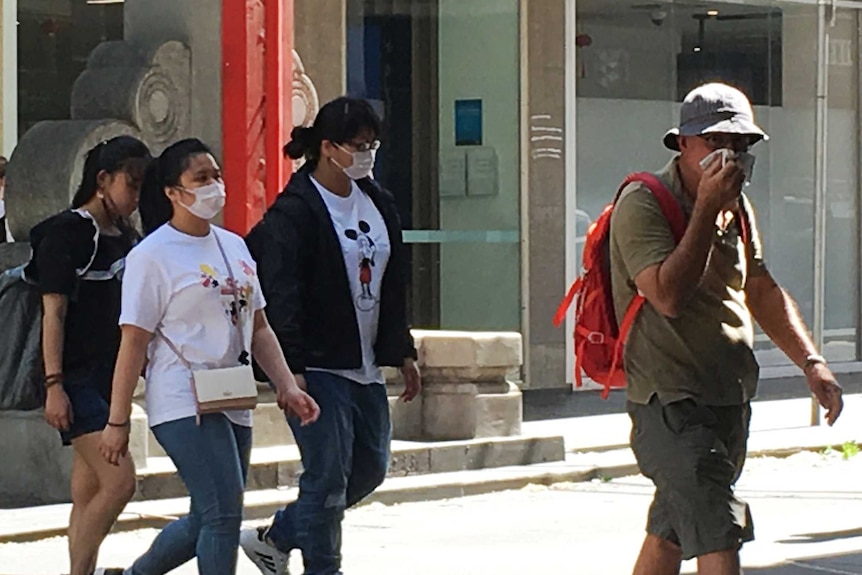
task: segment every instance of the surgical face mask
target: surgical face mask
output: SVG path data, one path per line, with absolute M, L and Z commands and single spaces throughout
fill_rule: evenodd
M 367 177 L 371 177 L 375 163 L 376 157 L 376 149 L 371 149 L 363 151 L 352 152 L 337 144 L 336 145 L 338 148 L 352 155 L 353 161 L 352 165 L 347 167 L 342 166 L 332 157 L 332 161 L 343 170 L 345 174 L 352 180 L 359 180 Z
M 745 177 L 745 186 L 750 185 L 756 157 L 748 152 L 738 152 L 725 148 L 719 148 L 708 155 L 699 163 L 704 170 L 717 158 L 721 163 L 721 168 L 730 160 L 736 160 L 742 169 Z
M 217 181 L 207 185 L 193 189 L 181 188 L 195 196 L 195 201 L 190 205 L 186 205 L 181 201 L 178 203 L 192 214 L 204 220 L 210 220 L 216 217 L 224 207 L 226 199 L 225 186 L 223 182 Z

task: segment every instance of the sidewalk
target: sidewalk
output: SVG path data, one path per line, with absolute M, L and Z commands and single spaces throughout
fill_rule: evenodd
M 588 481 L 637 474 L 634 458 L 628 448 L 629 420 L 626 414 L 615 414 L 523 423 L 523 435 L 538 437 L 561 434 L 565 439 L 567 456 L 565 461 L 535 465 L 390 478 L 367 502 L 393 504 L 422 500 L 434 500 L 520 488 L 533 484 Z M 783 456 L 803 450 L 818 450 L 852 441 L 862 442 L 862 394 L 845 396 L 845 412 L 835 427 L 808 427 L 810 400 L 802 399 L 757 402 L 753 408 L 749 456 Z M 30 541 L 64 534 L 71 505 L 65 504 L 10 510 L 0 510 L 0 542 Z M 188 498 L 132 502 L 121 517 L 115 530 L 130 530 L 163 525 L 188 511 Z M 270 489 L 246 492 L 246 519 L 266 518 L 296 496 L 296 489 Z
M 749 451 L 775 450 L 780 448 L 792 450 L 810 449 L 819 445 L 836 445 L 853 440 L 862 441 L 862 394 L 845 395 L 844 411 L 835 426 L 830 429 L 825 423 L 817 427 L 809 427 L 811 400 L 807 398 L 752 402 L 751 436 L 749 443 Z M 567 452 L 604 451 L 628 447 L 631 424 L 627 414 L 619 414 L 577 417 L 564 419 L 524 422 L 522 429 L 526 435 L 563 435 Z

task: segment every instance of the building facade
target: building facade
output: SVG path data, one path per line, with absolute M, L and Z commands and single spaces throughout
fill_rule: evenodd
M 91 53 L 101 42 L 123 40 L 144 45 L 175 39 L 191 49 L 189 132 L 211 143 L 223 157 L 229 180 L 228 226 L 243 232 L 278 190 L 291 166 L 272 171 L 289 126 L 309 121 L 318 105 L 344 93 L 371 99 L 384 119 L 385 130 L 375 176 L 397 196 L 411 256 L 411 313 L 415 327 L 436 329 L 520 331 L 525 343 L 524 389 L 564 387 L 572 383 L 570 328 L 554 329 L 550 320 L 576 270 L 586 228 L 610 200 L 627 172 L 659 169 L 671 158 L 659 140 L 676 119 L 680 99 L 702 81 L 723 80 L 747 91 L 771 140 L 758 145 L 754 179 L 747 191 L 757 209 L 769 268 L 798 300 L 805 319 L 823 335 L 825 355 L 843 371 L 862 370 L 860 236 L 860 2 L 840 1 L 822 7 L 814 0 L 732 2 L 600 0 L 3 0 L 0 27 L 2 54 L 2 150 L 6 156 L 38 121 L 71 119 L 73 88 Z M 759 335 L 756 349 L 767 377 L 795 374 L 781 353 Z M 289 63 L 276 75 L 262 74 L 280 65 L 266 54 L 276 43 Z M 284 124 L 267 132 L 267 120 L 279 114 Z M 822 235 L 815 231 L 816 213 L 826 215 Z M 11 214 L 26 197 L 9 197 Z M 265 163 L 257 171 L 247 160 Z M 280 90 L 279 98 L 262 98 Z

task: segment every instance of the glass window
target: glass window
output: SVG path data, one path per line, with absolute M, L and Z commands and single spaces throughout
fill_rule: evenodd
M 82 0 L 18 0 L 18 127 L 20 136 L 38 121 L 68 119 L 70 115 L 70 98 L 73 84 L 85 67 L 90 53 L 101 42 L 123 39 L 123 3 L 89 2 Z
M 705 81 L 723 81 L 745 90 L 754 104 L 757 121 L 772 137 L 752 150 L 757 158 L 753 181 L 746 191 L 756 207 L 768 265 L 778 280 L 795 297 L 809 327 L 813 319 L 813 192 L 814 188 L 816 47 L 817 13 L 815 6 L 775 1 L 756 4 L 671 2 L 664 4 L 634 4 L 621 0 L 579 0 L 577 4 L 577 200 L 579 236 L 610 200 L 626 173 L 643 170 L 658 171 L 672 156 L 660 143 L 663 133 L 678 122 L 678 104 L 691 88 Z M 857 360 L 858 296 L 858 107 L 856 14 L 850 10 L 840 12 L 831 34 L 828 158 L 825 353 L 831 361 Z M 756 346 L 762 365 L 786 364 L 788 359 L 760 332 Z
M 412 256 L 411 312 L 415 327 L 486 330 L 520 330 L 520 115 L 519 26 L 518 0 L 436 0 L 427 2 L 389 3 L 349 0 L 347 42 L 348 92 L 374 101 L 384 118 L 385 132 L 375 173 L 379 181 L 396 195 Z

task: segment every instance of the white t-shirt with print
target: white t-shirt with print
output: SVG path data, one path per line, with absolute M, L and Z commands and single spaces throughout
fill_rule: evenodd
M 254 312 L 263 309 L 265 305 L 254 262 L 243 240 L 229 231 L 213 226 L 206 237 L 189 236 L 168 225 L 163 225 L 143 240 L 127 257 L 123 283 L 120 325 L 133 325 L 155 334 L 157 327 L 175 345 L 195 370 L 238 366 L 243 348 L 250 353 Z M 196 407 L 188 370 L 161 337 L 156 335 L 148 346 L 146 378 L 146 404 L 150 427 L 196 415 Z M 225 411 L 229 419 L 236 424 L 251 427 L 251 410 Z M 238 296 L 243 336 L 242 344 L 234 321 L 235 289 Z M 235 286 L 231 281 L 214 234 L 218 235 L 233 272 Z
M 382 216 L 372 200 L 353 182 L 349 197 L 342 197 L 330 192 L 312 177 L 312 181 L 317 188 L 328 210 L 341 246 L 358 323 L 362 353 L 362 368 L 350 370 L 317 370 L 330 372 L 363 384 L 384 383 L 382 372 L 376 362 L 374 347 L 377 337 L 382 279 L 391 253 L 391 247 L 387 228 Z

